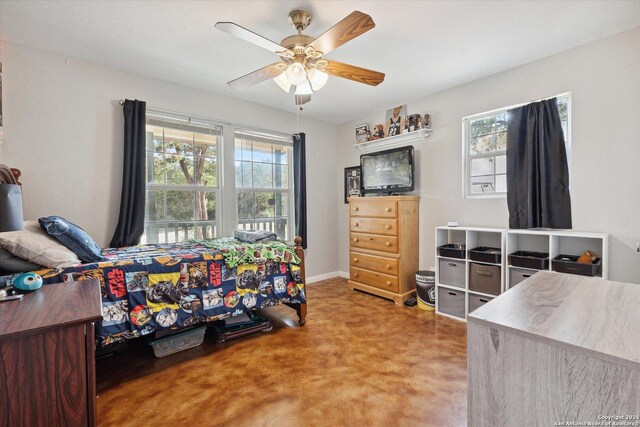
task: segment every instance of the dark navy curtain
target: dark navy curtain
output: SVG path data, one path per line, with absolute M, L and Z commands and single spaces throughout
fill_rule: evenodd
M 305 138 L 305 133 L 300 133 L 293 136 L 294 188 L 295 216 L 295 233 L 302 238 L 303 249 L 307 249 L 307 218 L 306 211 L 307 207 L 306 188 L 306 161 Z
M 556 99 L 556 98 L 536 102 L 508 111 L 507 150 L 507 198 L 509 213 L 509 226 L 513 229 L 542 228 L 572 229 L 571 201 L 569 187 L 569 173 L 565 142 Z
M 117 228 L 109 246 L 116 247 L 138 245 L 144 230 L 145 200 L 145 117 L 146 103 L 138 100 L 125 100 L 123 107 L 124 121 L 124 153 L 122 186 L 120 210 Z

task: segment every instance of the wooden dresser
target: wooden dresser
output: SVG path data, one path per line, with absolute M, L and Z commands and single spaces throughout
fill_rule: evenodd
M 381 197 L 349 197 L 350 225 L 350 274 L 349 287 L 390 299 L 399 304 L 408 299 L 415 293 L 415 274 L 418 269 L 418 214 L 419 196 L 385 196 Z
M 0 302 L 0 402 L 0 426 L 52 426 L 56 425 L 89 426 L 96 425 L 96 401 L 94 324 L 101 316 L 100 288 L 97 280 L 43 286 L 40 290 L 25 295 L 21 301 Z

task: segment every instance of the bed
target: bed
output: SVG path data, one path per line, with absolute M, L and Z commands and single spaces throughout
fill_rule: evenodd
M 263 308 L 284 304 L 296 310 L 301 327 L 306 321 L 306 291 L 304 281 L 304 256 L 301 237 L 296 237 L 293 245 L 278 241 L 250 244 L 229 238 L 169 244 L 154 244 L 103 250 L 106 261 L 79 265 L 63 269 L 46 269 L 34 271 L 43 278 L 44 286 L 63 282 L 95 279 L 100 281 L 103 319 L 96 327 L 96 343 L 98 348 L 151 334 L 166 334 L 199 324 L 234 316 L 255 308 Z M 0 287 L 5 286 L 10 277 L 0 277 Z

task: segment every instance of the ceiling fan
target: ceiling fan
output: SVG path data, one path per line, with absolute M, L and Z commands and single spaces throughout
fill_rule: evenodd
M 232 22 L 217 22 L 215 28 L 273 52 L 280 56 L 280 61 L 266 66 L 229 82 L 230 87 L 239 90 L 245 89 L 269 79 L 273 79 L 277 85 L 287 93 L 294 87 L 296 105 L 301 105 L 310 101 L 312 92 L 322 89 L 328 79 L 328 74 L 377 87 L 384 79 L 386 74 L 375 71 L 323 58 L 324 55 L 375 27 L 375 24 L 370 16 L 358 11 L 353 12 L 317 38 L 302 34 L 313 18 L 309 12 L 302 10 L 294 10 L 289 13 L 289 22 L 298 33 L 285 38 L 278 44 Z

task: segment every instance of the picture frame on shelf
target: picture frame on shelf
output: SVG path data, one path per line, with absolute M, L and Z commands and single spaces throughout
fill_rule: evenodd
M 384 125 L 382 124 L 376 124 L 373 129 L 374 129 L 373 132 L 370 137 L 369 140 L 376 140 L 384 138 Z
M 432 126 L 430 114 L 424 114 L 424 116 L 422 120 L 422 128 L 425 129 L 431 129 L 431 125 Z
M 356 166 L 352 167 L 348 167 L 344 169 L 344 203 L 348 205 L 348 197 L 356 196 L 358 197 L 362 196 L 361 187 L 361 170 L 360 166 Z
M 403 133 L 405 128 L 405 124 L 407 115 L 407 108 L 406 104 L 405 104 L 386 111 L 386 117 L 384 127 L 384 136 L 386 137 L 399 135 Z
M 369 124 L 368 123 L 364 123 L 355 127 L 356 135 L 356 143 L 361 143 L 366 142 L 369 140 L 370 134 Z
M 407 117 L 406 126 L 407 132 L 413 132 L 419 129 L 421 125 L 422 119 L 420 114 L 412 114 Z

